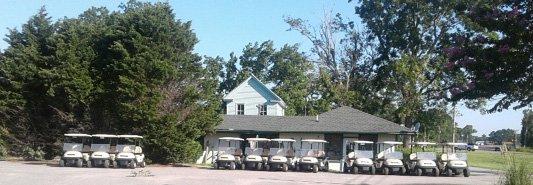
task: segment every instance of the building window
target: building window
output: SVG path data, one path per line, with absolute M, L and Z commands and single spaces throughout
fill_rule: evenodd
M 259 105 L 258 107 L 259 111 L 259 115 L 267 115 L 267 105 Z
M 244 104 L 237 104 L 237 115 L 244 115 Z

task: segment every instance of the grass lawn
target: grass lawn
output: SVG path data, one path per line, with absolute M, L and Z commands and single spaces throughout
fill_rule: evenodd
M 500 170 L 504 170 L 507 166 L 506 160 L 506 156 L 500 154 L 500 152 L 484 151 L 478 151 L 480 150 L 472 152 L 468 152 L 468 161 L 470 166 L 486 168 Z M 529 171 L 533 171 L 533 153 L 521 152 L 509 152 L 515 154 L 516 160 L 518 162 L 525 162 L 529 163 L 528 167 Z

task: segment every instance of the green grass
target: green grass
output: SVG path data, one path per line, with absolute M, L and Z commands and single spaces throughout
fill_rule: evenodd
M 499 170 L 506 170 L 507 166 L 506 157 L 508 156 L 503 155 L 499 152 L 479 151 L 472 152 L 468 152 L 468 161 L 470 166 L 477 167 L 492 169 Z M 515 156 L 517 161 L 521 162 L 525 162 L 529 163 L 528 167 L 530 171 L 533 171 L 533 153 L 525 152 L 512 152 Z

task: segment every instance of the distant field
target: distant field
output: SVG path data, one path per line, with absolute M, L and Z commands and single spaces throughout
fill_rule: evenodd
M 505 170 L 507 165 L 506 161 L 506 157 L 499 152 L 487 151 L 482 151 L 478 150 L 473 152 L 468 152 L 468 161 L 470 166 L 486 168 L 498 170 Z M 533 153 L 519 152 L 511 152 L 516 156 L 516 161 L 521 162 L 527 162 L 529 163 L 528 167 L 530 171 L 533 171 Z

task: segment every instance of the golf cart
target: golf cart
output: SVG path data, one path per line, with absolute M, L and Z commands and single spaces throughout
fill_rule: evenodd
M 298 153 L 298 159 L 296 165 L 295 164 L 296 171 L 307 171 L 312 170 L 313 173 L 317 173 L 320 170 L 327 170 L 328 168 L 325 156 L 324 145 L 328 141 L 316 139 L 305 139 L 301 141 L 300 149 Z
M 213 165 L 215 169 L 219 169 L 221 167 L 232 170 L 236 170 L 236 165 L 240 165 L 243 166 L 242 159 L 242 152 L 241 145 L 243 140 L 245 139 L 233 137 L 222 137 L 220 138 L 219 139 L 218 146 L 217 157 L 213 164 Z
M 84 163 L 86 163 L 89 159 L 89 152 L 88 145 L 90 142 L 91 135 L 85 134 L 64 134 L 65 138 L 63 145 L 63 154 L 59 162 L 59 166 L 62 167 L 67 166 L 71 166 L 82 167 Z
M 263 170 L 262 166 L 266 164 L 268 160 L 269 152 L 268 146 L 270 139 L 262 138 L 246 138 L 247 142 L 248 140 L 249 146 L 245 148 L 245 157 L 243 165 L 240 167 L 243 169 L 250 168 L 254 168 L 257 170 Z
M 112 149 L 112 145 L 114 145 L 116 141 L 117 136 L 115 135 L 101 134 L 94 134 L 96 135 L 92 135 L 91 152 L 90 160 L 86 162 L 88 167 L 98 166 L 102 166 L 106 168 L 110 166 L 111 162 L 114 162 L 116 150 Z M 113 146 L 114 149 L 116 147 L 114 146 Z
M 265 169 L 268 171 L 272 169 L 273 170 L 281 169 L 284 172 L 288 171 L 289 167 L 294 167 L 294 163 L 295 163 L 294 159 L 295 155 L 294 152 L 293 143 L 296 141 L 292 139 L 283 139 L 277 138 L 279 139 L 272 139 L 271 142 L 271 146 L 272 146 L 269 150 L 269 156 L 267 164 L 265 165 Z
M 413 142 L 415 143 L 410 143 L 408 144 L 412 146 L 411 149 L 411 153 L 408 160 L 404 162 L 408 172 L 411 173 L 415 173 L 416 176 L 420 176 L 424 174 L 432 173 L 435 176 L 439 176 L 440 172 L 436 164 L 436 156 L 435 152 L 426 152 L 426 148 L 431 145 L 435 145 L 437 143 L 425 142 Z M 421 146 L 423 152 L 419 152 L 413 153 L 413 146 Z M 431 148 L 435 149 L 435 147 Z
M 440 158 L 437 165 L 439 166 L 440 171 L 444 173 L 448 176 L 459 175 L 463 174 L 465 178 L 466 177 L 470 177 L 470 173 L 467 162 L 467 154 L 464 152 L 458 152 L 454 150 L 456 148 L 460 146 L 465 146 L 468 144 L 464 143 L 444 143 L 442 144 L 443 148 L 443 153 Z
M 116 148 L 118 152 L 117 156 L 113 163 L 114 168 L 121 167 L 129 167 L 133 169 L 139 166 L 144 168 L 146 165 L 144 158 L 145 157 L 142 151 L 140 144 L 142 136 L 134 135 L 118 135 L 117 143 Z
M 378 142 L 378 151 L 380 151 L 377 156 L 376 169 L 382 171 L 383 175 L 387 175 L 392 173 L 396 173 L 401 175 L 405 174 L 406 170 L 402 161 L 403 159 L 403 153 L 399 151 L 395 151 L 395 146 L 400 144 L 401 146 L 402 142 L 390 141 L 384 141 L 382 142 Z
M 375 168 L 373 160 L 374 156 L 373 151 L 373 141 L 364 141 L 358 140 L 348 143 L 347 150 L 349 152 L 344 161 L 344 172 L 351 172 L 355 174 L 361 172 L 367 172 L 372 175 L 375 174 Z

